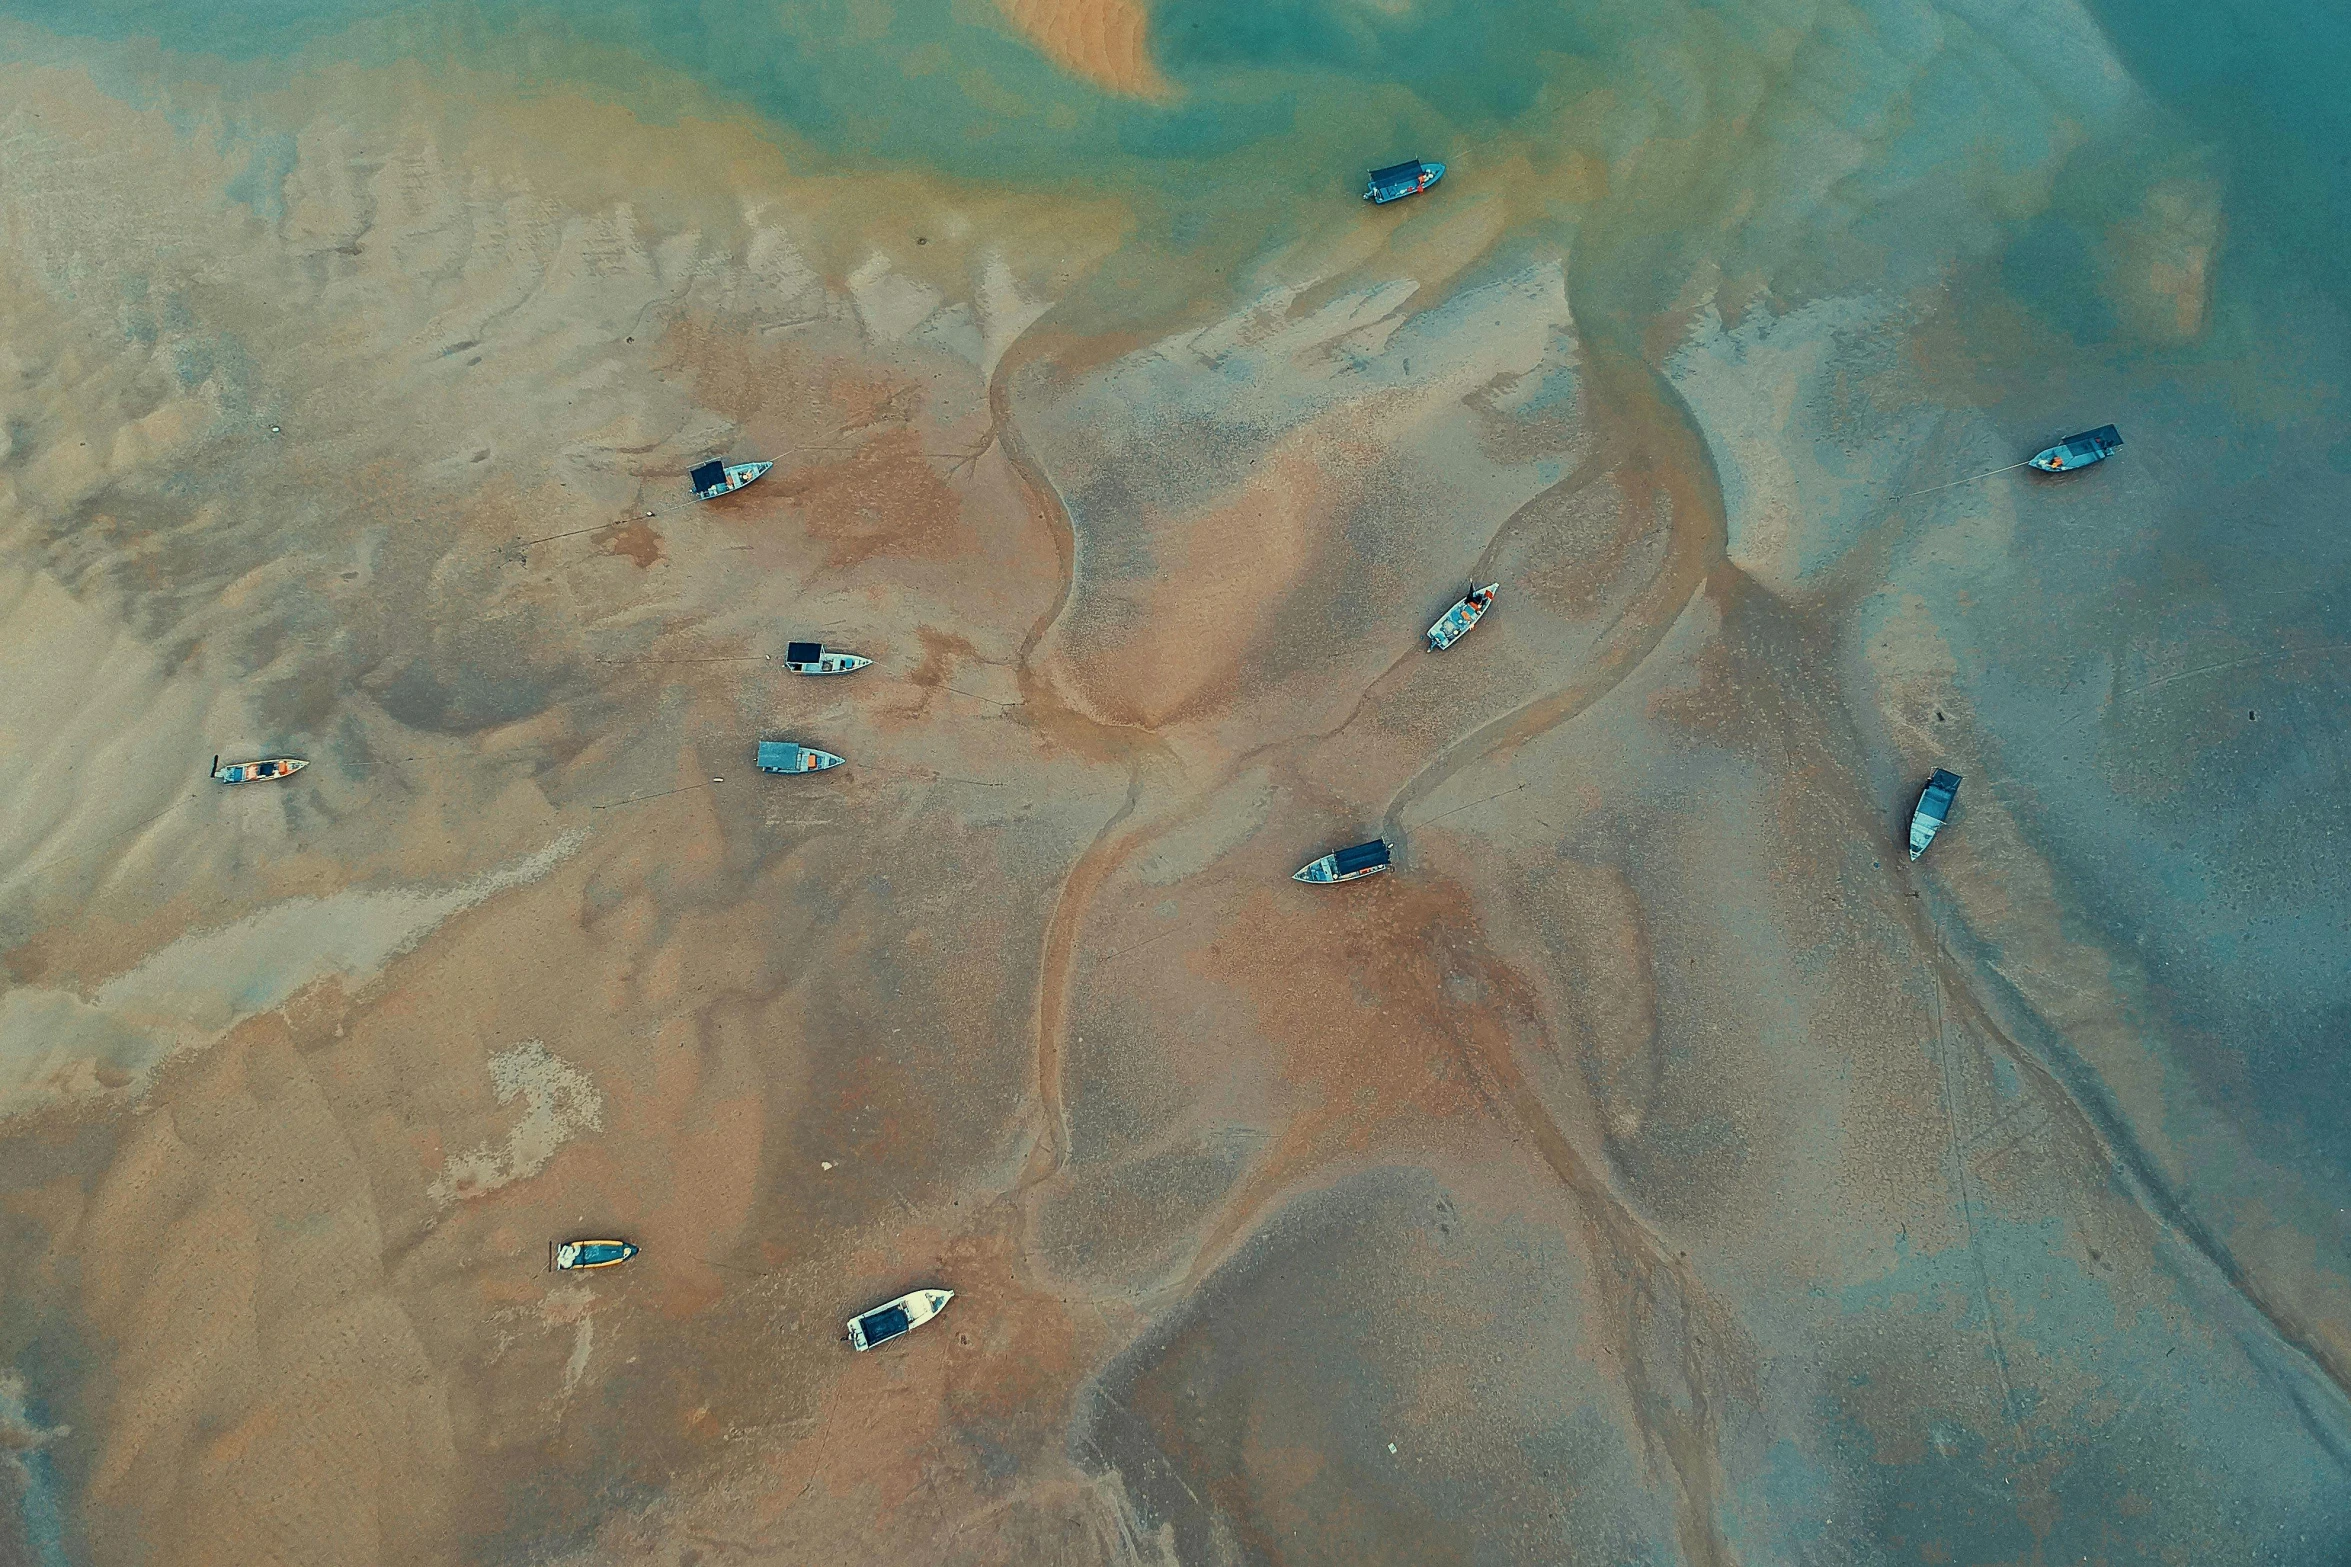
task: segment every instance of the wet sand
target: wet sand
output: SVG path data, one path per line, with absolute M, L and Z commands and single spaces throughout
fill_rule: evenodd
M 1189 31 L 1185 12 L 1017 3 L 1000 22 L 1085 114 L 1142 116 L 1087 181 L 856 159 L 789 112 L 684 78 L 615 88 L 585 52 L 525 93 L 345 39 L 281 68 L 18 29 L 0 78 L 0 373 L 0 1216 L 0 1562 L 412 1562 L 2335 1561 L 2351 1548 L 2351 1194 L 2340 1132 L 2343 894 L 2309 836 L 2345 762 L 2338 480 L 2346 323 L 2118 63 L 2054 82 L 1954 11 L 1876 20 L 1870 40 L 1672 11 L 1656 24 L 1716 63 L 1686 102 L 1661 64 L 1578 96 L 1578 72 L 1638 34 L 1609 19 L 1522 97 L 1514 49 L 1456 30 L 1444 51 L 1500 50 L 1448 184 L 1395 212 L 1288 201 L 1280 172 L 1215 208 L 1145 171 L 1140 126 L 1206 123 L 1288 69 L 1308 99 L 1353 70 L 1370 117 L 1436 67 L 1319 20 Z M 848 1314 L 929 1283 L 958 1291 L 938 1323 L 868 1356 L 839 1342 Z M 1982 469 L 2109 417 L 2131 444 L 2062 484 Z M 1378 832 L 1398 845 L 1395 873 L 1341 889 L 1293 884 L 1300 862 Z M 1917 865 L 1896 840 L 1932 766 L 1967 776 L 1954 824 Z M 1496 613 L 1442 657 L 1419 634 L 1468 583 L 1502 582 Z M 777 464 L 738 495 L 690 504 L 682 475 L 708 456 Z M 625 1268 L 554 1274 L 550 1243 L 593 1233 L 642 1246 Z M 795 679 L 776 660 L 808 637 L 876 660 L 842 680 Z M 749 765 L 759 738 L 823 746 L 849 766 L 791 779 Z M 290 783 L 219 787 L 212 753 L 308 757 Z M 2005 103 L 1997 168 L 1929 140 Z M 2087 14 L 2054 6 L 2004 25 L 2095 43 Z M 2133 136 L 2160 166 L 2090 189 Z M 843 34 L 897 50 L 906 23 L 875 16 Z

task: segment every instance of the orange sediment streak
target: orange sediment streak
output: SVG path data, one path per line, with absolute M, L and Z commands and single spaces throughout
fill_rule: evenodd
M 998 0 L 999 6 L 1014 27 L 1054 63 L 1107 90 L 1141 99 L 1169 97 L 1171 88 L 1149 57 L 1147 46 L 1148 12 L 1139 0 Z

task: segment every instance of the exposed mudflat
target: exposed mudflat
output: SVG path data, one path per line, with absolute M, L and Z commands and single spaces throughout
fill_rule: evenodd
M 1514 41 L 1397 9 L 1317 21 L 1105 0 L 1008 0 L 960 75 L 878 6 L 839 23 L 877 95 L 868 124 L 830 77 L 780 106 L 722 71 L 621 80 L 633 36 L 471 46 L 416 19 L 308 39 L 284 60 L 9 27 L 0 65 L 0 1525 L 0 1563 L 1937 1563 L 2351 1560 L 2351 1141 L 2340 801 L 2350 733 L 2344 301 L 2213 154 L 2073 7 L 1662 11 Z M 1298 170 L 1389 113 L 1455 172 L 1394 212 Z M 845 1317 L 922 1284 L 958 1292 L 939 1321 L 872 1355 L 846 1350 Z M 1988 469 L 2112 419 L 2126 450 L 2063 482 Z M 1966 777 L 1953 825 L 1919 864 L 1897 846 L 1919 783 L 1938 764 Z M 1298 864 L 1384 833 L 1395 872 L 1338 889 L 1295 885 Z M 1466 586 L 1495 580 L 1498 608 L 1443 656 L 1420 633 Z M 776 464 L 737 495 L 687 504 L 685 470 L 713 456 Z M 552 1273 L 553 1241 L 615 1234 L 644 1249 L 621 1269 Z M 1213 203 L 1170 167 L 1242 168 L 1260 137 L 1278 171 Z M 786 779 L 750 765 L 760 738 L 824 747 L 848 766 Z M 794 678 L 777 660 L 807 638 L 875 660 L 849 678 Z M 211 784 L 213 754 L 308 758 L 288 783 Z M 1038 138 L 1122 126 L 1058 185 Z M 1003 169 L 975 172 L 965 144 L 1002 130 Z

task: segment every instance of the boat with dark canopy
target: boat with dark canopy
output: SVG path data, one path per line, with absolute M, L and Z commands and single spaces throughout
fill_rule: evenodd
M 705 500 L 729 493 L 751 483 L 769 471 L 774 464 L 766 461 L 730 465 L 719 461 L 710 461 L 691 469 L 689 477 L 696 500 Z
M 2051 473 L 2069 472 L 2102 461 L 2123 444 L 2116 427 L 2111 424 L 2094 430 L 2077 433 L 2029 458 L 2029 465 L 2038 470 Z
M 1386 204 L 1426 190 L 1444 176 L 1445 165 L 1415 158 L 1392 166 L 1370 171 L 1364 198 L 1376 204 Z
M 1360 879 L 1389 870 L 1392 860 L 1391 846 L 1383 839 L 1376 839 L 1319 857 L 1294 873 L 1294 881 L 1312 884 L 1332 884 Z
M 845 674 L 871 665 L 870 659 L 851 653 L 827 650 L 823 644 L 815 642 L 790 642 L 784 660 L 786 667 L 799 674 L 812 676 Z
M 954 1296 L 953 1290 L 920 1289 L 854 1317 L 847 1323 L 847 1337 L 854 1350 L 862 1352 L 901 1336 L 935 1317 Z
M 1949 818 L 1961 780 L 1959 775 L 1937 768 L 1933 772 L 1916 805 L 1910 823 L 1908 848 L 1910 860 L 1917 861 Z

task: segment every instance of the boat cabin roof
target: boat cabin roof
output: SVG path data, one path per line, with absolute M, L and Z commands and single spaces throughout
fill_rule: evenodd
M 1391 859 L 1390 846 L 1383 840 L 1372 841 L 1336 851 L 1334 858 L 1336 872 L 1342 875 L 1389 863 Z
M 757 762 L 760 767 L 779 766 L 796 766 L 801 748 L 792 742 L 760 741 L 757 748 Z
M 714 460 L 694 467 L 689 474 L 690 482 L 696 490 L 705 490 L 721 486 L 726 482 L 725 464 L 721 461 Z
M 907 1311 L 901 1306 L 893 1304 L 868 1313 L 858 1319 L 863 1334 L 869 1347 L 900 1335 L 909 1330 L 911 1324 Z
M 2116 427 L 2112 424 L 2071 436 L 2063 443 L 2070 451 L 2083 452 L 2096 448 L 2111 449 L 2119 448 L 2123 443 Z
M 1423 170 L 1422 160 L 1414 158 L 1392 166 L 1371 171 L 1369 178 L 1375 184 L 1386 185 L 1409 182 L 1417 182 Z
M 786 662 L 795 663 L 815 662 L 823 658 L 823 644 L 816 642 L 792 642 L 787 645 Z

